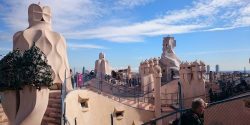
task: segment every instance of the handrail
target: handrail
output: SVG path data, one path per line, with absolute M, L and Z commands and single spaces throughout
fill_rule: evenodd
M 207 108 L 209 108 L 216 105 L 232 101 L 245 98 L 248 97 L 250 97 L 250 93 L 248 93 L 248 94 L 237 97 L 232 98 L 219 101 L 211 103 L 208 104 Z M 149 121 L 142 124 L 142 125 L 146 125 L 151 123 L 155 123 L 157 121 L 167 117 L 181 112 L 186 112 L 184 111 L 190 110 L 190 108 L 188 109 L 177 110 L 177 111 L 166 114 L 163 115 L 157 118 L 155 118 Z
M 116 99 L 111 99 L 118 102 L 122 102 L 120 100 L 122 97 L 118 97 L 114 95 L 107 93 L 104 92 L 105 94 L 119 98 L 119 100 Z M 141 109 L 143 108 L 137 107 L 135 107 L 125 103 L 121 103 L 123 104 L 134 108 Z M 91 86 L 89 86 L 97 90 L 100 90 L 98 88 Z M 127 100 L 131 100 L 132 101 L 131 99 L 126 98 Z M 137 98 L 136 100 L 138 100 Z M 87 86 L 86 85 L 86 87 L 87 87 Z M 133 99 L 133 101 L 134 101 L 134 100 Z
M 211 107 L 215 105 L 218 105 L 219 104 L 228 102 L 240 99 L 248 97 L 250 97 L 250 93 L 245 94 L 247 95 L 237 96 L 239 97 L 234 97 L 227 99 L 226 99 L 219 101 L 211 103 L 208 104 L 207 108 Z
M 61 122 L 62 125 L 67 125 L 65 124 L 70 125 L 70 121 L 69 123 L 67 116 L 66 115 L 66 102 L 64 102 L 64 106 L 63 115 L 63 123 Z
M 190 109 L 184 109 L 182 110 L 177 110 L 177 111 L 166 114 L 163 115 L 157 118 L 151 120 L 142 124 L 142 125 L 146 125 L 151 123 L 155 123 L 157 121 L 167 117 L 175 114 L 180 112 L 184 112 Z
M 153 92 L 155 90 L 153 89 L 149 91 L 142 91 L 138 92 L 138 90 L 137 92 L 138 88 L 125 88 L 123 89 L 119 88 L 123 86 L 116 86 L 112 84 L 108 83 L 107 82 L 100 79 L 96 79 L 103 82 L 100 84 L 105 85 L 112 87 L 112 88 L 116 88 L 125 92 L 129 92 L 130 91 L 135 93 L 131 94 L 133 93 L 125 93 L 134 97 L 137 95 L 137 96 L 141 96 L 141 97 L 148 94 Z M 148 86 L 149 84 L 153 84 L 151 83 L 148 84 L 144 86 Z M 99 84 L 101 83 L 96 83 Z
M 65 123 L 65 115 L 64 117 L 65 113 L 65 106 L 64 108 L 65 104 L 64 106 L 64 100 L 65 90 L 67 89 L 63 89 L 67 87 L 65 87 L 66 83 L 66 70 L 65 68 L 64 79 L 64 80 L 61 86 L 61 125 L 64 125 Z

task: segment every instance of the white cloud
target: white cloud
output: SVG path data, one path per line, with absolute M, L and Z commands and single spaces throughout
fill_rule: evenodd
M 229 50 L 220 50 L 206 51 L 195 52 L 191 52 L 183 54 L 184 55 L 205 55 L 218 54 L 227 53 L 227 54 L 239 52 L 250 52 L 250 49 L 233 49 Z
M 153 0 L 118 0 L 116 4 L 116 8 L 118 9 L 127 8 L 132 8 L 138 6 L 145 5 L 149 3 L 155 1 Z
M 228 30 L 236 28 L 235 26 L 233 27 L 226 27 L 218 28 L 220 27 L 216 28 L 210 28 L 212 29 L 204 30 L 205 31 L 219 31 Z
M 238 17 L 234 23 L 234 26 L 250 26 L 250 1 L 246 6 L 240 9 L 239 14 L 239 19 Z
M 41 1 L 41 5 L 49 5 L 52 9 L 52 17 L 53 27 L 60 32 L 67 31 L 71 30 L 77 27 L 85 24 L 88 23 L 101 15 L 103 11 L 101 7 L 99 2 L 91 0 L 77 0 L 73 1 L 65 0 L 43 0 L 45 1 Z M 37 3 L 40 1 L 38 0 L 21 1 L 19 0 L 13 0 L 11 1 L 5 1 L 5 2 L 8 6 L 5 8 L 6 12 L 3 18 L 4 21 L 14 30 L 22 30 L 26 28 L 27 28 L 28 24 L 27 18 L 28 6 L 32 3 Z
M 0 48 L 0 51 L 12 51 L 12 49 L 10 48 Z
M 68 44 L 67 44 L 69 48 L 76 49 L 107 49 L 107 48 L 102 46 L 90 44 L 74 44 L 70 43 Z
M 68 33 L 70 38 L 87 39 L 92 39 L 94 38 L 103 39 L 115 42 L 134 42 L 143 41 L 143 38 L 147 37 L 154 36 L 169 34 L 174 34 L 205 31 L 210 31 L 227 30 L 236 28 L 244 26 L 250 26 L 250 21 L 248 16 L 244 17 L 240 17 L 241 14 L 248 12 L 248 9 L 243 9 L 242 12 L 239 12 L 238 9 L 242 9 L 248 2 L 248 0 L 207 0 L 205 1 L 200 1 L 194 2 L 192 6 L 181 10 L 170 11 L 166 13 L 166 15 L 159 18 L 123 26 L 104 26 L 86 30 Z
M 242 27 L 250 27 L 250 4 L 249 0 L 195 0 L 192 5 L 188 6 L 183 9 L 177 10 L 168 10 L 163 16 L 138 22 L 128 23 L 127 19 L 107 18 L 111 21 L 126 22 L 118 26 L 112 22 L 104 21 L 104 25 L 96 25 L 96 22 L 102 22 L 103 18 L 107 12 L 112 12 L 114 8 L 119 7 L 126 8 L 134 8 L 137 6 L 142 6 L 154 1 L 155 0 L 120 0 L 109 3 L 99 0 L 83 0 L 79 1 L 57 0 L 52 1 L 50 0 L 46 0 L 41 3 L 47 5 L 48 5 L 52 8 L 53 18 L 53 26 L 57 32 L 58 31 L 64 34 L 69 39 L 101 39 L 114 42 L 140 42 L 145 39 L 143 38 L 161 35 L 186 33 L 193 32 L 210 31 L 227 30 Z M 6 11 L 2 19 L 15 31 L 25 29 L 27 26 L 27 9 L 29 4 L 33 2 L 37 3 L 38 0 L 23 1 L 15 0 L 6 2 L 10 11 Z
M 100 28 L 87 30 L 82 32 L 78 32 L 66 33 L 66 36 L 73 39 L 75 38 L 80 39 L 92 39 L 96 38 L 108 40 L 114 42 L 139 42 L 143 41 L 143 38 L 149 36 L 155 36 L 165 34 L 176 34 L 181 33 L 190 32 L 193 30 L 198 29 L 203 27 L 205 26 L 197 25 L 181 25 L 177 26 L 173 25 L 166 25 L 149 22 L 144 22 L 146 23 L 131 25 L 132 26 L 114 27 L 102 27 Z

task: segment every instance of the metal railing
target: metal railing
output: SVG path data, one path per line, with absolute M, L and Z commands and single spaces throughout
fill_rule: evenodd
M 185 112 L 189 110 L 192 110 L 190 109 L 181 109 L 177 110 L 177 111 L 162 115 L 162 116 L 151 120 L 142 124 L 143 125 L 156 125 L 157 121 L 162 120 L 168 117 L 175 115 L 180 114 L 179 116 L 181 116 L 181 113 Z M 250 97 L 250 93 L 248 93 L 246 94 L 241 96 L 235 97 L 228 99 L 223 100 L 211 103 L 208 104 L 207 108 L 210 108 L 217 105 L 233 101 L 242 99 L 247 98 L 249 98 Z M 180 119 L 179 121 L 181 121 Z
M 127 100 L 130 101 L 135 102 L 132 104 L 136 104 L 138 105 L 134 108 L 143 108 L 139 106 L 141 102 L 142 103 L 152 103 L 153 97 L 149 96 L 144 96 L 147 95 L 153 92 L 153 91 L 142 92 L 138 91 L 140 92 L 136 91 L 138 90 L 137 88 L 133 89 L 125 89 L 124 87 L 120 86 L 116 86 L 112 84 L 108 83 L 104 81 L 100 82 L 101 81 L 96 81 L 93 83 L 84 85 L 84 87 L 89 88 L 89 89 L 98 92 L 96 93 L 101 93 L 108 96 L 112 99 L 114 100 L 122 103 L 122 102 Z M 123 104 L 130 106 L 132 106 L 128 104 L 124 103 Z
M 66 77 L 66 71 L 65 69 L 65 74 L 64 81 L 61 86 L 61 125 L 70 125 L 70 124 L 66 116 L 66 103 L 64 101 L 66 97 L 67 94 L 66 89 L 67 79 L 71 79 L 71 75 L 70 77 Z M 74 89 L 74 86 L 73 87 Z
M 151 88 L 147 86 L 153 86 L 152 83 L 150 83 L 142 87 L 140 86 L 136 86 L 130 87 L 122 85 L 116 84 L 114 84 L 102 78 L 94 78 L 96 79 L 92 79 L 92 81 L 88 82 L 88 84 L 85 83 L 83 87 L 89 88 L 89 89 L 108 96 L 109 97 L 114 100 L 122 103 L 129 106 L 131 106 L 131 104 L 127 104 L 122 102 L 125 101 L 123 102 L 129 101 L 133 101 L 129 103 L 132 103 L 133 105 L 132 107 L 138 108 L 142 108 L 144 109 L 144 107 L 145 106 L 141 107 L 140 103 L 141 104 L 147 103 L 152 104 L 154 101 L 154 96 L 153 98 L 154 92 L 154 91 L 152 88 L 151 90 L 149 89 L 145 91 L 141 88 Z M 129 83 L 124 83 L 127 84 Z

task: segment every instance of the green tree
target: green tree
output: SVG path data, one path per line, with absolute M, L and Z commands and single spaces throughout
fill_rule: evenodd
M 50 65 L 48 65 L 46 56 L 39 48 L 34 45 L 30 48 L 30 49 L 24 52 L 23 57 L 23 63 L 22 61 L 23 66 L 22 68 L 24 75 L 25 83 L 23 84 L 28 85 L 34 86 L 38 89 L 39 89 L 43 86 L 51 87 L 53 80 L 53 71 Z
M 39 48 L 34 45 L 28 50 L 23 53 L 23 56 L 19 50 L 15 50 L 11 52 L 10 52 L 4 57 L 0 60 L 0 91 L 11 90 L 20 90 L 25 85 L 29 85 L 34 86 L 38 89 L 39 89 L 43 86 L 51 87 L 53 80 L 53 71 L 51 67 L 48 63 L 46 56 Z
M 11 52 L 10 52 L 4 57 L 0 60 L 0 91 L 9 90 L 19 90 L 21 88 L 22 84 L 22 78 L 20 68 L 22 65 L 22 55 L 20 51 L 19 50 L 15 50 Z

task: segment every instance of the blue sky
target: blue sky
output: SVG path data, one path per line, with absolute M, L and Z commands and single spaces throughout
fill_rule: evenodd
M 79 72 L 83 65 L 88 69 L 93 69 L 95 60 L 98 59 L 98 52 L 104 52 L 111 65 L 114 69 L 127 67 L 129 64 L 135 72 L 137 71 L 139 63 L 143 60 L 155 57 L 160 57 L 162 52 L 162 38 L 169 35 L 174 36 L 177 41 L 177 46 L 174 51 L 182 61 L 190 61 L 201 60 L 210 65 L 213 71 L 216 64 L 219 64 L 221 70 L 242 70 L 245 66 L 249 71 L 250 67 L 249 61 L 250 55 L 250 0 L 76 0 L 72 1 L 68 0 L 40 0 L 40 4 L 50 6 L 52 10 L 52 24 L 53 30 L 61 33 L 65 36 L 68 46 L 68 56 L 71 68 L 75 67 Z M 12 49 L 12 36 L 15 32 L 26 29 L 28 25 L 27 14 L 28 6 L 32 3 L 38 3 L 38 0 L 0 0 L 0 54 L 5 54 Z

